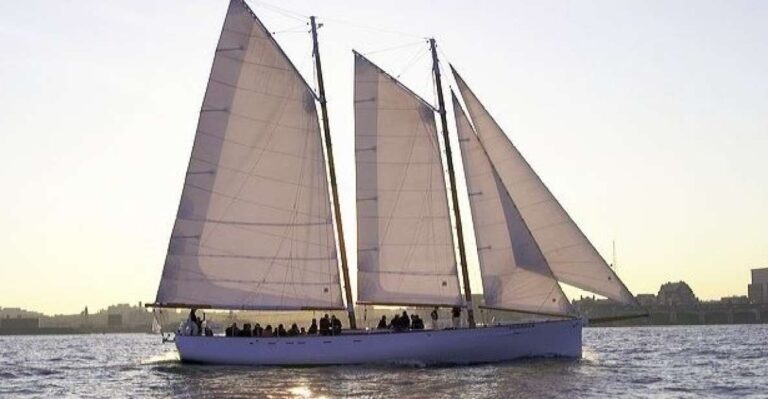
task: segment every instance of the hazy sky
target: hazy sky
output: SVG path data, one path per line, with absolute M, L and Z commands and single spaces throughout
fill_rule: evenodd
M 702 299 L 745 293 L 751 267 L 768 266 L 768 29 L 767 1 L 451 1 L 401 0 L 363 2 L 283 0 L 279 6 L 322 18 L 321 43 L 346 230 L 355 262 L 352 81 L 352 47 L 365 54 L 432 102 L 434 98 L 424 37 L 435 35 L 444 61 L 452 62 L 601 253 L 611 262 L 611 241 L 617 241 L 618 273 L 633 293 L 656 292 L 661 282 L 686 280 Z M 116 302 L 154 301 L 215 47 L 228 3 L 224 0 L 144 1 L 0 1 L 0 180 L 3 190 L 0 203 L 0 307 L 20 306 L 49 313 L 76 312 L 86 305 L 94 309 Z M 251 0 L 250 4 L 279 41 L 303 73 L 312 81 L 311 41 L 302 22 Z M 408 45 L 392 51 L 375 51 L 399 45 Z

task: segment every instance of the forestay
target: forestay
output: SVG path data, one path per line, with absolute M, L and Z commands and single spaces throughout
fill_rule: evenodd
M 461 305 L 461 299 L 440 148 L 438 141 L 433 108 L 390 76 L 359 54 L 355 53 L 355 125 L 357 185 L 358 257 L 358 302 L 388 304 Z
M 560 281 L 626 304 L 636 304 L 636 300 L 623 284 L 544 184 L 454 69 L 454 76 L 480 142 L 485 149 L 502 182 L 539 247 L 556 278 Z
M 452 90 L 454 112 L 467 185 L 478 252 L 485 305 L 494 308 L 540 313 L 568 315 L 573 313 L 572 307 L 553 275 L 542 254 L 487 156 L 455 95 Z
M 314 94 L 265 28 L 241 0 L 234 0 L 230 3 L 216 52 L 176 220 L 157 297 L 159 304 L 207 305 L 214 308 L 257 309 L 342 308 L 334 228 Z

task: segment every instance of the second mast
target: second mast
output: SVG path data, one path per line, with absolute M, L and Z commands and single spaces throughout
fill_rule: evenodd
M 456 182 L 448 130 L 439 63 L 437 53 L 435 39 L 430 37 L 429 41 L 433 64 L 433 72 L 436 86 L 438 102 L 438 110 L 440 118 L 443 138 L 445 147 L 447 164 L 453 208 L 456 226 L 460 265 L 462 273 L 462 278 L 464 289 L 465 299 L 467 303 L 467 318 L 469 327 L 474 328 L 475 324 L 470 284 L 464 242 L 463 231 L 456 186 Z
M 319 100 L 321 108 L 321 114 L 328 164 L 331 190 L 337 229 L 340 255 L 340 260 L 345 288 L 345 294 L 347 305 L 347 310 L 351 329 L 356 329 L 356 320 L 353 300 L 352 295 L 343 229 L 343 224 L 341 219 L 340 206 L 332 147 L 327 106 L 317 34 L 317 27 L 315 15 L 310 17 L 313 45 L 313 53 L 315 60 Z

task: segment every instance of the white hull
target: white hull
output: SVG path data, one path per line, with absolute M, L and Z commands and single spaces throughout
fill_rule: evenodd
M 287 366 L 399 363 L 425 365 L 487 363 L 534 357 L 560 357 L 577 358 L 581 357 L 582 320 L 564 320 L 517 324 L 470 329 L 426 330 L 399 333 L 381 332 L 351 332 L 336 336 L 309 336 L 272 338 L 256 337 L 233 337 L 177 336 L 175 342 L 182 361 L 213 364 Z

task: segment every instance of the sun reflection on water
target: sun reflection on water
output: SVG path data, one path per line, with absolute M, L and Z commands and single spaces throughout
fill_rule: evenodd
M 598 353 L 592 348 L 588 346 L 584 345 L 582 349 L 582 359 L 591 362 L 597 362 L 599 359 Z
M 294 395 L 295 397 L 304 398 L 314 398 L 323 399 L 328 398 L 324 395 L 314 396 L 310 388 L 306 386 L 296 386 L 288 390 L 290 394 Z
M 172 350 L 158 355 L 155 355 L 141 360 L 139 364 L 145 365 L 149 365 L 167 363 L 172 363 L 179 362 L 180 360 L 178 352 L 176 350 Z

